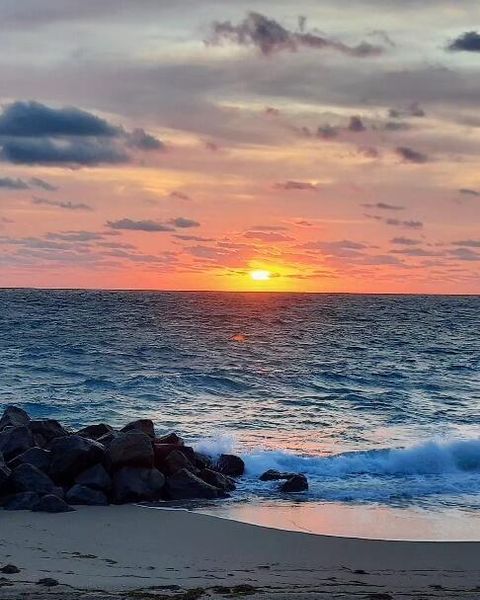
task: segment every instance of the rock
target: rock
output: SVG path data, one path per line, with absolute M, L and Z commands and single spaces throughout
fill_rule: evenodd
M 69 504 L 76 505 L 105 506 L 109 504 L 106 495 L 101 491 L 92 489 L 86 486 L 78 484 L 76 484 L 71 488 L 69 489 L 65 496 L 66 500 Z
M 70 506 L 62 499 L 55 495 L 49 494 L 42 497 L 31 509 L 35 512 L 58 513 L 74 511 L 75 509 Z
M 212 459 L 206 455 L 205 455 L 201 453 L 195 452 L 195 456 L 194 461 L 195 466 L 200 469 L 212 469 L 214 465 Z
M 162 470 L 165 474 L 172 475 L 181 469 L 185 468 L 192 472 L 197 470 L 195 466 L 189 461 L 185 454 L 177 450 L 172 450 L 163 461 Z
M 52 419 L 46 419 L 42 420 L 34 420 L 30 421 L 29 427 L 35 437 L 40 436 L 47 443 L 58 437 L 63 437 L 71 434 L 56 420 Z
M 15 468 L 22 464 L 29 464 L 34 466 L 47 474 L 49 471 L 51 460 L 51 452 L 38 447 L 32 447 L 16 457 L 9 463 L 9 468 Z
M 153 449 L 154 447 L 155 466 L 161 470 L 165 469 L 164 468 L 164 462 L 165 460 L 171 452 L 176 451 L 180 452 L 193 464 L 195 461 L 195 453 L 192 447 L 186 446 L 181 446 L 173 444 L 154 443 Z
M 287 492 L 297 492 L 304 491 L 308 490 L 308 480 L 304 475 L 300 474 L 296 474 L 291 477 L 280 486 L 280 491 Z
M 28 414 L 22 409 L 15 406 L 7 406 L 0 420 L 0 431 L 6 427 L 19 427 L 24 425 L 28 425 L 30 418 Z
M 173 432 L 169 434 L 158 438 L 155 438 L 155 443 L 164 444 L 178 445 L 183 446 L 184 442 L 182 438 L 178 436 L 175 432 Z
M 24 452 L 34 446 L 34 442 L 32 433 L 28 427 L 23 425 L 4 429 L 4 430 L 0 432 L 0 452 L 2 452 L 5 460 L 9 461 L 16 456 Z
M 3 457 L 3 455 L 0 451 L 0 494 L 2 489 L 2 488 L 7 482 L 11 473 L 10 469 L 6 464 Z
M 155 437 L 154 426 L 153 422 L 148 419 L 140 419 L 133 422 L 128 423 L 128 424 L 120 430 L 123 432 L 137 432 L 142 433 L 148 436 L 153 439 Z
M 209 484 L 226 492 L 232 491 L 236 489 L 236 486 L 233 480 L 229 477 L 222 474 L 211 469 L 206 468 L 199 471 L 199 477 L 204 481 Z
M 166 488 L 169 498 L 175 500 L 201 498 L 206 498 L 210 499 L 217 498 L 222 495 L 221 491 L 215 487 L 204 481 L 186 469 L 184 468 L 167 478 Z
M 114 439 L 119 435 L 122 435 L 118 432 L 114 430 L 111 431 L 107 433 L 106 433 L 100 437 L 96 440 L 107 448 Z
M 37 504 L 40 498 L 38 494 L 34 492 L 23 492 L 14 494 L 7 497 L 4 502 L 3 507 L 6 510 L 32 510 L 33 506 Z
M 113 480 L 113 497 L 115 502 L 119 504 L 159 499 L 165 484 L 165 477 L 157 468 L 149 468 L 127 467 L 122 468 L 115 473 Z
M 21 572 L 21 571 L 17 566 L 10 564 L 8 564 L 0 568 L 0 572 L 4 574 L 17 574 Z
M 112 480 L 103 465 L 97 464 L 78 475 L 75 480 L 76 483 L 90 488 L 95 490 L 99 490 L 103 492 L 109 492 L 112 485 Z
M 154 455 L 151 439 L 143 433 L 139 432 L 124 432 L 117 435 L 111 442 L 107 449 L 107 458 L 114 469 L 123 466 L 153 467 Z
M 287 480 L 293 477 L 296 474 L 294 473 L 279 472 L 278 470 L 270 469 L 263 473 L 259 478 L 262 481 L 270 481 L 283 480 Z
M 77 475 L 91 466 L 100 462 L 104 459 L 105 451 L 104 446 L 95 441 L 86 439 L 76 435 L 72 435 L 67 437 L 56 438 L 51 445 L 52 460 L 50 467 L 50 476 L 57 482 L 72 481 Z
M 42 578 L 35 583 L 39 585 L 46 587 L 54 587 L 59 585 L 59 581 L 53 578 L 48 577 L 46 578 Z
M 107 424 L 101 423 L 97 424 L 93 424 L 83 428 L 77 431 L 76 435 L 97 441 L 102 437 L 114 431 L 112 427 Z
M 25 463 L 20 465 L 13 470 L 10 479 L 10 484 L 15 492 L 35 492 L 39 494 L 49 494 L 57 492 L 58 490 L 53 481 L 43 472 L 33 465 Z
M 237 477 L 243 475 L 245 470 L 245 466 L 244 462 L 241 458 L 234 455 L 222 454 L 219 458 L 216 464 L 216 470 L 225 475 L 233 477 Z

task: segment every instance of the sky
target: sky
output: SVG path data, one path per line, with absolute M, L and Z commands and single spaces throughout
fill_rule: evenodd
M 0 10 L 0 286 L 190 290 L 480 294 L 480 5 L 477 0 L 308 0 L 292 1 L 128 0 L 2 0 Z

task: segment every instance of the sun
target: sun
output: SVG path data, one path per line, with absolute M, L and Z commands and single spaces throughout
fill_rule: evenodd
M 264 270 L 252 270 L 254 271 L 250 271 L 249 275 L 252 280 L 261 282 L 262 281 L 269 281 L 272 275 L 270 271 Z

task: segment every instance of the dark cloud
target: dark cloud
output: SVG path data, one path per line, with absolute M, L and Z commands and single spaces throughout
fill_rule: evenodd
M 3 178 L 0 178 L 0 188 L 12 190 L 24 190 L 29 188 L 29 185 L 24 181 L 20 179 L 14 179 L 7 177 Z
M 318 185 L 310 182 L 291 180 L 286 180 L 288 181 L 276 183 L 275 186 L 278 189 L 288 190 L 311 191 L 318 191 Z
M 317 130 L 317 137 L 323 139 L 333 139 L 337 137 L 339 133 L 339 129 L 328 124 L 320 126 L 319 126 Z
M 428 162 L 428 156 L 420 152 L 408 147 L 397 147 L 395 151 L 404 161 L 417 164 L 422 164 Z
M 450 254 L 460 260 L 465 261 L 480 261 L 480 253 L 476 252 L 470 248 L 466 247 L 460 247 L 451 251 Z
M 366 130 L 366 128 L 362 120 L 359 116 L 352 116 L 349 121 L 348 130 L 357 133 L 362 132 Z
M 176 234 L 174 237 L 183 241 L 187 241 L 206 242 L 211 242 L 216 241 L 212 238 L 207 238 L 199 236 L 192 235 Z
M 51 184 L 46 181 L 36 177 L 32 177 L 29 181 L 33 185 L 42 189 L 45 191 L 57 191 L 58 187 Z
M 384 202 L 379 202 L 377 203 L 365 203 L 361 205 L 361 206 L 369 208 L 373 208 L 383 210 L 388 210 L 393 211 L 404 210 L 405 208 L 404 206 L 398 205 L 389 204 Z
M 456 241 L 452 242 L 452 245 L 463 247 L 476 248 L 480 248 L 480 240 L 459 240 L 461 241 Z
M 276 21 L 256 12 L 249 12 L 244 20 L 237 24 L 233 24 L 229 21 L 212 23 L 212 36 L 207 40 L 207 44 L 216 45 L 226 42 L 230 42 L 243 46 L 251 46 L 256 48 L 266 57 L 282 51 L 296 52 L 299 48 L 326 49 L 331 49 L 353 57 L 366 57 L 377 56 L 385 52 L 383 47 L 364 42 L 356 46 L 349 46 L 339 41 L 329 39 L 312 32 L 305 32 L 305 20 L 298 31 L 292 31 L 282 26 Z
M 105 233 L 95 232 L 80 230 L 71 230 L 67 231 L 53 233 L 49 233 L 45 236 L 50 240 L 59 240 L 71 242 L 78 242 L 82 243 L 100 240 L 102 240 L 106 234 Z
M 403 227 L 411 229 L 419 229 L 423 228 L 423 224 L 421 221 L 411 220 L 402 220 L 389 218 L 384 220 L 387 225 L 394 226 Z
M 164 150 L 165 146 L 162 142 L 152 135 L 145 132 L 145 130 L 141 128 L 137 128 L 132 131 L 128 136 L 128 146 L 134 147 L 143 151 L 160 150 Z
M 121 130 L 111 125 L 105 120 L 85 111 L 72 107 L 68 107 L 57 109 L 49 107 L 34 101 L 17 101 L 5 107 L 3 112 L 0 116 L 0 136 L 27 137 L 78 136 L 117 136 Z
M 176 228 L 182 228 L 180 229 L 188 228 L 192 228 L 199 227 L 200 223 L 194 220 L 182 217 L 178 217 L 168 221 L 169 224 Z
M 472 189 L 467 188 L 463 188 L 459 190 L 459 193 L 463 195 L 479 197 L 480 196 L 480 192 L 477 191 Z
M 60 208 L 68 210 L 82 210 L 89 211 L 93 210 L 91 206 L 87 204 L 83 203 L 77 203 L 69 201 L 61 201 L 42 198 L 36 198 L 38 197 L 32 199 L 33 204 L 39 205 L 43 205 Z
M 114 221 L 107 221 L 106 226 L 115 230 L 126 230 L 150 232 L 171 232 L 175 230 L 171 225 L 152 220 L 137 220 L 137 221 L 127 218 Z
M 392 245 L 393 244 L 409 246 L 421 244 L 421 241 L 405 237 L 396 237 L 391 240 Z
M 409 124 L 404 122 L 398 121 L 389 121 L 384 124 L 384 129 L 387 131 L 404 131 L 409 129 L 410 128 Z
M 466 32 L 455 39 L 448 44 L 447 49 L 451 51 L 480 52 L 480 34 L 475 31 Z
M 124 150 L 109 143 L 104 143 L 94 140 L 81 140 L 77 139 L 65 141 L 52 140 L 48 138 L 38 139 L 31 138 L 17 139 L 12 138 L 2 143 L 2 148 L 0 156 L 3 160 L 16 164 L 35 165 L 88 166 L 96 166 L 102 164 L 115 164 L 128 162 L 129 158 Z

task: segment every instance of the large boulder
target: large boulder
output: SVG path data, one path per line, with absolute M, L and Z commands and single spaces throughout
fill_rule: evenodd
M 116 435 L 107 448 L 107 459 L 113 468 L 118 468 L 122 466 L 153 467 L 154 453 L 151 438 L 140 432 L 124 432 Z
M 9 467 L 14 468 L 22 464 L 31 464 L 47 474 L 49 471 L 51 460 L 51 452 L 47 450 L 37 447 L 32 447 L 16 457 L 9 463 Z
M 165 469 L 164 468 L 165 460 L 173 451 L 177 451 L 183 454 L 187 459 L 190 463 L 194 464 L 196 456 L 194 451 L 192 447 L 182 445 L 161 443 L 154 443 L 153 449 L 154 447 L 155 466 L 161 470 Z
M 153 500 L 158 500 L 161 496 L 165 483 L 165 477 L 158 469 L 152 468 L 127 467 L 122 468 L 115 473 L 113 480 L 113 498 L 115 503 L 120 504 L 134 502 Z
M 184 468 L 167 478 L 166 489 L 168 495 L 170 499 L 177 500 L 201 498 L 213 499 L 223 495 L 222 491 L 206 482 L 186 469 Z
M 280 486 L 280 491 L 285 492 L 299 492 L 308 490 L 308 481 L 305 475 L 301 474 L 295 474 L 286 481 Z
M 271 469 L 263 473 L 259 478 L 262 481 L 270 481 L 287 480 L 291 478 L 295 475 L 294 473 L 282 472 L 277 470 Z
M 155 443 L 163 444 L 167 444 L 183 446 L 185 444 L 184 443 L 183 439 L 174 432 L 173 432 L 166 435 L 160 437 L 156 437 L 155 439 Z
M 98 423 L 87 426 L 77 431 L 76 435 L 97 441 L 103 436 L 110 433 L 114 431 L 110 425 L 103 423 Z
M 234 480 L 227 476 L 208 468 L 204 468 L 197 474 L 201 479 L 207 483 L 225 492 L 235 491 L 236 487 Z
M 78 475 L 75 479 L 75 483 L 84 486 L 86 486 L 94 490 L 98 490 L 104 492 L 109 492 L 112 485 L 112 479 L 102 464 L 97 464 Z
M 164 460 L 161 471 L 168 475 L 172 475 L 181 469 L 185 468 L 192 472 L 196 471 L 196 468 L 185 455 L 185 454 L 178 450 L 172 450 L 167 456 Z
M 142 433 L 148 436 L 153 439 L 155 437 L 154 426 L 153 422 L 149 419 L 140 419 L 129 423 L 120 430 L 123 432 L 137 432 Z
M 2 452 L 4 457 L 7 461 L 24 452 L 35 445 L 32 433 L 28 427 L 24 425 L 6 428 L 0 432 L 0 452 Z
M 68 505 L 64 500 L 59 497 L 55 495 L 50 494 L 42 497 L 31 509 L 35 512 L 58 513 L 74 511 L 75 509 Z
M 10 479 L 10 484 L 14 492 L 35 492 L 39 494 L 43 494 L 58 493 L 58 488 L 52 480 L 43 472 L 33 465 L 25 463 L 20 465 L 13 470 Z
M 51 445 L 52 459 L 50 469 L 50 474 L 53 479 L 60 482 L 73 481 L 77 475 L 91 466 L 103 461 L 105 453 L 104 446 L 95 441 L 84 438 L 77 435 L 72 435 L 67 437 L 56 438 Z
M 22 493 L 13 494 L 9 496 L 4 500 L 3 505 L 3 509 L 13 511 L 16 510 L 31 510 L 39 502 L 40 498 L 39 494 L 32 492 L 20 492 Z
M 69 433 L 57 420 L 51 419 L 45 419 L 41 420 L 30 420 L 29 427 L 33 434 L 36 442 L 43 446 L 50 443 L 54 439 L 58 437 L 63 437 L 69 435 Z
M 19 427 L 23 425 L 28 425 L 30 418 L 28 414 L 22 409 L 18 407 L 14 406 L 7 406 L 0 420 L 0 431 L 6 427 Z
M 232 477 L 238 477 L 243 475 L 245 470 L 245 465 L 243 460 L 239 457 L 234 455 L 226 454 L 221 454 L 217 462 L 214 469 L 225 475 Z
M 86 486 L 78 484 L 73 485 L 67 492 L 65 498 L 68 503 L 72 505 L 104 506 L 108 505 L 108 500 L 105 494 L 101 491 L 92 489 Z

